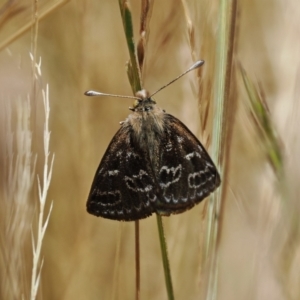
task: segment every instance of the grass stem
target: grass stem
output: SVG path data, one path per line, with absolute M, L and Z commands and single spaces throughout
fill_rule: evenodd
M 161 216 L 157 214 L 156 216 L 157 218 L 157 223 L 159 235 L 161 251 L 165 277 L 166 286 L 167 290 L 168 298 L 169 300 L 173 300 L 174 298 L 173 288 L 171 275 L 169 262 L 168 258 L 167 247 L 164 233 L 164 229 Z

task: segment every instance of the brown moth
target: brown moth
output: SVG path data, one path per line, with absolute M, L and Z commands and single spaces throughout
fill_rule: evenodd
M 202 66 L 205 61 L 198 61 L 185 72 L 150 96 L 145 90 L 139 91 L 134 97 L 111 95 L 115 97 L 136 98 L 131 113 L 121 124 L 120 128 L 111 141 L 101 161 L 94 178 L 87 203 L 87 211 L 94 215 L 115 220 L 130 221 L 145 218 L 154 213 L 166 216 L 183 212 L 191 208 L 200 202 L 218 187 L 221 181 L 217 169 L 203 146 L 190 130 L 179 120 L 156 105 L 153 95 L 188 72 Z M 97 96 L 110 95 L 88 90 L 85 94 L 89 96 Z

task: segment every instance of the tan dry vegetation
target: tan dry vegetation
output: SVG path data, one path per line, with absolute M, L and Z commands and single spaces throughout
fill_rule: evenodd
M 134 258 L 134 224 L 116 222 L 95 217 L 86 213 L 85 204 L 94 173 L 107 146 L 119 126 L 118 122 L 126 118 L 132 100 L 107 98 L 88 98 L 82 95 L 88 89 L 127 95 L 132 94 L 124 68 L 128 55 L 117 1 L 106 0 L 92 1 L 72 1 L 54 11 L 39 24 L 37 55 L 42 57 L 42 78 L 38 82 L 38 92 L 48 81 L 50 88 L 50 126 L 51 134 L 50 151 L 56 154 L 46 211 L 53 199 L 53 209 L 43 244 L 42 254 L 44 261 L 41 284 L 37 299 L 133 299 L 135 279 Z M 300 7 L 297 1 L 255 1 L 240 1 L 238 8 L 237 31 L 234 63 L 240 62 L 252 80 L 261 85 L 284 156 L 284 177 L 278 180 L 267 159 L 262 138 L 248 104 L 247 96 L 238 69 L 234 69 L 235 88 L 232 101 L 238 104 L 233 120 L 233 132 L 230 147 L 229 176 L 226 183 L 228 190 L 222 213 L 219 250 L 219 265 L 216 300 L 249 299 L 299 299 L 299 218 L 299 166 L 298 154 L 300 150 L 298 123 L 299 115 L 299 33 Z M 36 176 L 30 193 L 23 191 L 22 203 L 15 202 L 20 190 L 9 184 L 8 175 L 12 167 L 5 152 L 12 138 L 14 158 L 23 154 L 17 147 L 18 131 L 17 112 L 22 108 L 26 110 L 27 94 L 31 97 L 30 127 L 33 136 L 32 155 L 27 177 L 33 172 L 41 175 L 43 168 L 43 134 L 44 114 L 40 92 L 33 98 L 30 55 L 32 44 L 32 35 L 28 32 L 0 52 L 1 120 L 1 206 L 0 234 L 1 240 L 0 299 L 29 299 L 32 257 L 30 228 L 36 224 L 38 207 Z M 159 105 L 181 120 L 207 144 L 211 139 L 212 110 L 205 110 L 213 100 L 215 70 L 216 40 L 219 3 L 205 0 L 186 1 L 195 36 L 194 46 L 190 47 L 187 30 L 187 19 L 181 2 L 168 0 L 154 3 L 145 65 L 144 86 L 152 92 L 189 67 L 195 57 L 207 61 L 202 69 L 200 87 L 195 71 L 155 96 Z M 202 261 L 207 211 L 207 200 L 190 211 L 164 219 L 174 287 L 176 299 L 204 299 L 207 269 Z M 166 293 L 155 216 L 140 222 L 141 256 L 141 299 L 166 299 Z M 140 8 L 139 1 L 132 0 L 131 5 L 137 39 Z M 14 133 L 14 137 L 8 137 L 10 124 Z M 13 217 L 17 219 L 16 226 L 10 226 Z M 37 164 L 34 170 L 34 156 L 37 152 Z

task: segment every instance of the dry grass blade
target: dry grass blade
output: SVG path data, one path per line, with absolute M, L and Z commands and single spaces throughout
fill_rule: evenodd
M 43 183 L 41 185 L 39 175 L 37 179 L 38 181 L 39 209 L 38 222 L 36 238 L 35 240 L 33 232 L 32 235 L 33 257 L 33 262 L 31 284 L 30 299 L 32 300 L 36 299 L 38 290 L 40 283 L 41 272 L 43 264 L 43 259 L 40 264 L 40 258 L 43 240 L 49 221 L 50 215 L 53 207 L 53 203 L 52 201 L 47 215 L 44 222 L 44 213 L 46 201 L 52 175 L 53 166 L 54 158 L 54 154 L 52 157 L 49 166 L 49 151 L 50 133 L 48 125 L 49 123 L 50 106 L 49 105 L 49 88 L 47 84 L 46 91 L 43 91 L 43 98 L 45 113 L 44 141 L 44 153 L 45 157 L 44 164 L 43 175 L 42 179 Z
M 143 0 L 141 4 L 141 8 L 140 27 L 140 36 L 139 40 L 137 44 L 137 54 L 139 65 L 141 71 L 142 77 L 144 73 L 144 71 L 143 73 L 145 58 L 147 45 L 147 41 L 149 40 L 150 29 L 149 24 L 151 18 L 153 6 L 153 0 Z
M 186 2 L 186 0 L 181 0 L 184 10 L 184 14 L 185 16 L 188 34 L 189 44 L 191 51 L 192 59 L 193 61 L 197 61 L 199 58 L 197 57 L 195 43 L 195 30 L 194 25 L 190 16 L 190 14 L 188 6 Z M 201 72 L 199 68 L 197 72 Z
M 133 93 L 134 94 L 142 89 L 141 76 L 141 71 L 138 64 L 135 46 L 133 30 L 132 18 L 130 6 L 128 1 L 124 0 L 119 0 L 119 5 L 126 39 L 130 57 L 128 64 L 128 78 L 129 78 Z

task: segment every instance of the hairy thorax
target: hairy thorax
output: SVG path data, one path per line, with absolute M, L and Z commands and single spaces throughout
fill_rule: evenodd
M 163 134 L 164 134 L 165 112 L 160 108 L 156 105 L 155 101 L 150 98 L 144 98 L 143 100 L 136 104 L 134 108 L 132 113 L 128 116 L 127 120 L 125 121 L 132 131 L 133 137 L 144 151 L 147 154 L 149 154 L 149 158 L 155 171 L 157 171 L 159 155 L 158 156 L 160 142 Z

